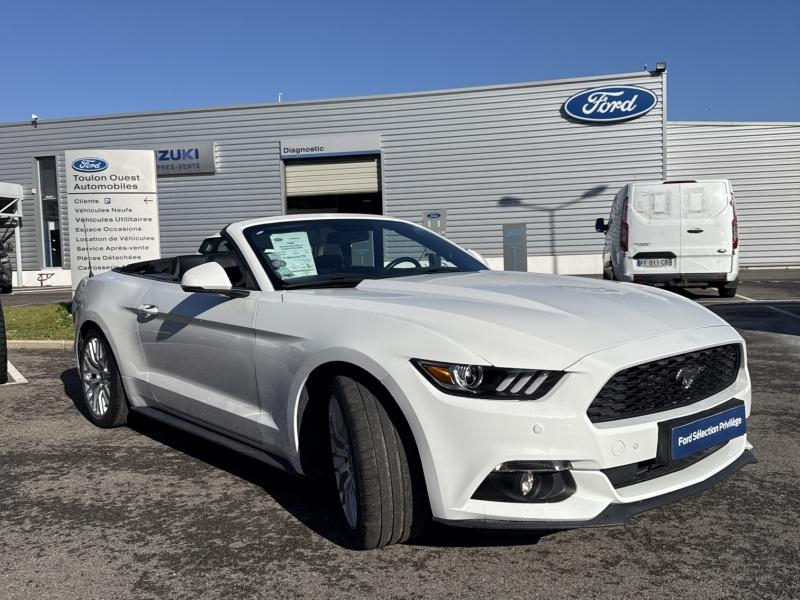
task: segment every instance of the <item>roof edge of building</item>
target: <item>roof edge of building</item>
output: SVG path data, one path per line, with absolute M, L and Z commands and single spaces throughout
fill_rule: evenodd
M 39 124 L 91 121 L 131 117 L 165 115 L 185 113 L 212 112 L 234 110 L 246 110 L 270 107 L 317 105 L 331 104 L 343 102 L 365 101 L 377 99 L 393 99 L 432 96 L 448 94 L 536 87 L 558 84 L 564 84 L 610 80 L 648 75 L 656 79 L 660 74 L 653 71 L 638 71 L 633 72 L 525 82 L 429 90 L 331 98 L 287 101 L 279 102 L 237 104 L 206 107 L 184 108 L 116 113 L 105 115 L 93 115 L 47 119 L 40 119 Z M 8 122 L 0 122 L 0 127 L 11 127 L 30 126 L 30 121 L 12 121 Z

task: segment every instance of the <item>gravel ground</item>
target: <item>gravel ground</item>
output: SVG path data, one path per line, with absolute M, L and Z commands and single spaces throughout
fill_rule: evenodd
M 0 599 L 89 598 L 443 598 L 800 598 L 800 408 L 797 386 L 800 373 L 800 304 L 718 303 L 712 308 L 739 328 L 747 339 L 755 395 L 749 435 L 760 461 L 711 490 L 639 516 L 623 527 L 555 532 L 544 535 L 491 533 L 434 526 L 416 543 L 360 553 L 344 547 L 331 491 L 293 478 L 215 446 L 143 419 L 117 430 L 96 429 L 74 408 L 79 388 L 71 354 L 61 351 L 11 350 L 10 359 L 31 383 L 0 387 Z

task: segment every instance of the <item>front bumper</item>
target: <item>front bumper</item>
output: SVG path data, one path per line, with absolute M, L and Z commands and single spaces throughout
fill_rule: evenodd
M 615 488 L 603 470 L 656 458 L 658 443 L 658 423 L 718 406 L 734 397 L 744 401 L 747 416 L 750 412 L 750 384 L 744 359 L 736 381 L 724 391 L 691 405 L 650 415 L 602 423 L 590 423 L 585 409 L 609 377 L 617 371 L 641 363 L 705 347 L 743 342 L 731 327 L 721 326 L 673 333 L 600 351 L 584 358 L 567 369 L 568 374 L 545 399 L 534 401 L 505 401 L 473 399 L 448 395 L 436 390 L 409 364 L 402 366 L 384 382 L 406 413 L 419 450 L 434 519 L 469 526 L 490 522 L 501 528 L 517 522 L 520 527 L 556 528 L 619 523 L 632 514 L 695 491 L 740 469 L 749 456 L 746 436 L 735 438 L 707 457 L 680 470 L 636 484 Z M 561 501 L 549 503 L 525 503 L 476 500 L 472 495 L 486 477 L 500 463 L 524 460 L 571 461 L 576 493 Z
M 747 449 L 731 464 L 699 483 L 665 494 L 634 502 L 611 504 L 597 516 L 591 519 L 580 521 L 554 520 L 522 521 L 486 520 L 447 520 L 434 517 L 435 521 L 445 524 L 462 527 L 492 529 L 511 529 L 546 530 L 612 526 L 624 524 L 631 518 L 641 513 L 709 489 L 741 470 L 745 465 L 758 463 L 754 454 Z
M 659 285 L 667 285 L 677 287 L 715 287 L 719 286 L 730 287 L 736 287 L 738 284 L 738 277 L 731 277 L 731 273 L 722 273 L 714 274 L 708 273 L 690 274 L 671 273 L 667 274 L 647 273 L 636 272 L 629 279 L 630 282 Z

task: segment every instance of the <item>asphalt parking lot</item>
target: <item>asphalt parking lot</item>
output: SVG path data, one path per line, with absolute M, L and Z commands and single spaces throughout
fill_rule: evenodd
M 81 416 L 73 403 L 80 391 L 72 357 L 65 351 L 11 350 L 10 359 L 31 383 L 0 388 L 0 598 L 399 598 L 800 598 L 800 401 L 800 282 L 765 280 L 741 286 L 742 297 L 722 301 L 711 292 L 687 293 L 736 326 L 747 340 L 754 395 L 749 435 L 760 461 L 711 490 L 638 516 L 623 527 L 555 532 L 542 535 L 483 532 L 434 527 L 413 544 L 359 553 L 344 547 L 330 490 L 297 480 L 215 446 L 145 420 L 117 430 L 98 430 Z

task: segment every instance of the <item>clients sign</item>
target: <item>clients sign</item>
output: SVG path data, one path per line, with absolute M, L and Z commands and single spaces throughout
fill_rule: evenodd
M 610 86 L 586 90 L 572 96 L 566 100 L 563 106 L 564 112 L 572 118 L 580 121 L 593 122 L 614 122 L 626 120 L 641 116 L 650 111 L 657 103 L 657 96 L 648 89 L 636 86 Z
M 69 150 L 65 152 L 67 188 L 69 247 L 73 290 L 90 271 L 97 274 L 126 264 L 160 257 L 160 244 L 156 179 L 155 156 L 152 150 L 91 150 Z

